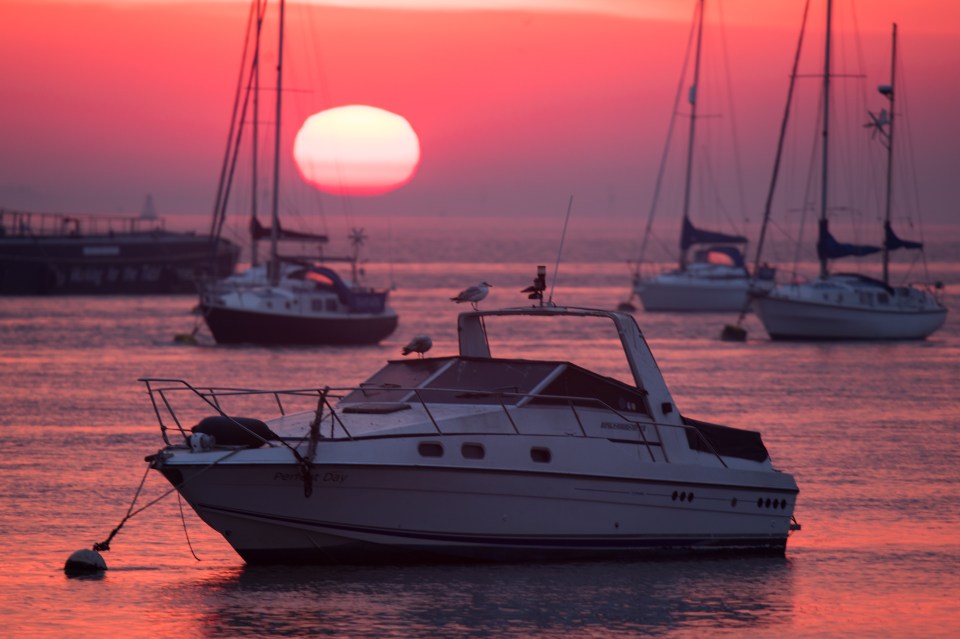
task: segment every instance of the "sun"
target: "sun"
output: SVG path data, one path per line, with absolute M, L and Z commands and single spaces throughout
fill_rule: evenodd
M 420 146 L 418 136 L 405 118 L 389 111 L 368 105 L 348 105 L 325 110 L 309 116 L 302 125 L 295 138 L 293 150 L 294 160 L 303 179 L 321 191 L 338 195 L 377 195 L 389 192 L 408 183 L 416 173 L 420 160 Z

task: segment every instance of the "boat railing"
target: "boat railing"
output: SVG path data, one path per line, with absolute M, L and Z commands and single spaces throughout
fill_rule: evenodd
M 147 218 L 132 216 L 105 216 L 85 214 L 72 215 L 56 213 L 41 213 L 7 210 L 0 209 L 0 237 L 78 237 L 95 235 L 106 236 L 113 234 L 127 234 L 161 232 L 166 228 L 162 218 Z
M 242 412 L 226 406 L 241 398 L 245 400 L 267 398 L 275 405 L 280 417 L 290 414 L 293 404 L 296 411 L 314 411 L 309 431 L 300 438 L 315 445 L 317 438 L 325 441 L 352 440 L 385 437 L 384 433 L 353 433 L 343 419 L 343 414 L 353 412 L 350 407 L 367 406 L 366 412 L 392 412 L 417 403 L 438 435 L 461 435 L 466 433 L 460 430 L 445 431 L 429 407 L 452 403 L 437 400 L 439 395 L 450 394 L 455 398 L 489 399 L 492 405 L 498 406 L 514 434 L 525 434 L 517 422 L 524 409 L 532 405 L 564 407 L 570 411 L 577 426 L 576 433 L 563 433 L 586 438 L 619 439 L 608 435 L 590 435 L 580 411 L 585 408 L 599 409 L 618 419 L 620 424 L 637 433 L 636 443 L 643 445 L 652 462 L 657 460 L 653 449 L 658 447 L 665 462 L 670 461 L 662 439 L 662 428 L 679 428 L 694 434 L 718 460 L 722 465 L 727 466 L 718 452 L 695 426 L 637 419 L 597 398 L 502 391 L 467 390 L 462 388 L 406 388 L 393 384 L 385 385 L 384 390 L 404 394 L 406 400 L 363 403 L 353 402 L 338 406 L 338 401 L 357 391 L 370 390 L 370 385 L 340 388 L 332 387 L 274 390 L 220 387 L 196 387 L 184 380 L 175 378 L 141 378 L 147 389 L 165 443 L 172 446 L 171 431 L 179 434 L 185 442 L 192 436 L 192 430 L 175 408 L 173 397 L 180 398 L 185 392 L 199 399 L 208 417 L 210 410 L 271 446 L 278 445 L 255 434 L 234 418 Z M 653 428 L 655 437 L 647 437 L 646 426 Z M 320 425 L 330 426 L 327 434 L 321 432 Z M 490 429 L 488 434 L 502 434 L 502 430 Z M 482 431 L 468 431 L 473 435 Z M 422 432 L 410 435 L 423 436 Z

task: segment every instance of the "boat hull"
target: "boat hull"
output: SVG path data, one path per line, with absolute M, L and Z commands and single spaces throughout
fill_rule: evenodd
M 925 308 L 881 308 L 860 306 L 848 301 L 842 302 L 819 301 L 797 294 L 790 296 L 772 295 L 754 300 L 756 311 L 771 339 L 782 340 L 903 340 L 924 339 L 944 325 L 947 312 L 945 306 L 929 305 Z
M 749 305 L 750 280 L 746 278 L 712 279 L 685 276 L 681 274 L 675 275 L 665 274 L 637 284 L 636 291 L 643 305 L 645 311 L 658 312 L 739 312 Z
M 796 486 L 722 485 L 650 477 L 630 479 L 583 475 L 352 464 L 315 466 L 311 496 L 305 496 L 303 477 L 297 466 L 182 468 L 163 471 L 206 523 L 221 533 L 247 563 L 385 563 L 463 560 L 495 561 L 623 558 L 632 555 L 710 551 L 784 553 L 796 496 Z M 190 476 L 204 471 L 205 480 L 191 483 Z
M 217 343 L 228 344 L 252 343 L 275 345 L 357 345 L 376 344 L 394 332 L 398 324 L 398 316 L 393 312 L 373 314 L 357 313 L 333 313 L 325 315 L 272 313 L 255 310 L 229 308 L 202 302 L 201 308 L 204 318 Z
M 68 237 L 0 237 L 0 295 L 125 294 L 184 294 L 197 292 L 201 279 L 226 277 L 232 273 L 239 255 L 239 247 L 224 239 L 217 241 L 190 233 L 155 232 L 147 233 Z

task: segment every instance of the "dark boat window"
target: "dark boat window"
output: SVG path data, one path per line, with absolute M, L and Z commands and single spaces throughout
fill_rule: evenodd
M 556 396 L 554 397 L 538 397 L 530 402 L 537 404 L 568 404 L 567 400 L 559 399 L 563 397 L 582 398 L 595 398 L 607 406 L 618 411 L 647 414 L 643 393 L 637 389 L 612 378 L 603 377 L 574 365 L 570 365 L 539 394 L 545 396 Z M 580 406 L 601 407 L 598 402 L 585 399 L 574 399 L 573 404 Z
M 462 456 L 466 459 L 483 459 L 485 456 L 485 451 L 483 446 L 478 443 L 464 443 L 461 448 Z
M 551 453 L 549 449 L 541 447 L 535 447 L 531 449 L 531 458 L 534 462 L 541 463 L 549 463 L 551 460 Z
M 443 447 L 440 443 L 434 442 L 421 442 L 418 446 L 418 451 L 421 456 L 435 458 L 443 456 Z

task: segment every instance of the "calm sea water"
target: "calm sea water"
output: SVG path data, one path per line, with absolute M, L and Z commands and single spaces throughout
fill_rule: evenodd
M 960 636 L 960 269 L 952 261 L 935 274 L 947 282 L 950 313 L 946 327 L 925 342 L 881 344 L 785 344 L 769 342 L 756 318 L 747 317 L 748 343 L 724 343 L 717 338 L 729 315 L 636 314 L 681 410 L 689 416 L 760 430 L 778 468 L 795 474 L 801 489 L 796 515 L 804 529 L 791 537 L 785 558 L 722 558 L 538 565 L 458 565 L 439 567 L 249 568 L 173 494 L 129 519 L 104 555 L 110 570 L 97 579 L 66 579 L 61 568 L 71 552 L 105 539 L 125 515 L 146 468 L 143 458 L 163 445 L 140 376 L 182 377 L 198 384 L 281 388 L 356 384 L 390 358 L 417 332 L 433 335 L 435 355 L 454 351 L 456 306 L 447 299 L 465 286 L 484 279 L 495 285 L 486 307 L 522 303 L 518 291 L 531 282 L 536 262 L 404 264 L 369 266 L 372 278 L 398 283 L 392 302 L 402 317 L 398 332 L 378 347 L 305 349 L 174 345 L 172 337 L 193 329 L 192 297 L 0 299 L 0 532 L 8 555 L 0 564 L 0 636 L 239 637 L 618 637 L 651 636 L 848 637 Z M 623 264 L 600 261 L 564 264 L 554 299 L 563 303 L 611 308 L 624 298 L 629 276 Z M 168 486 L 150 472 L 138 505 L 163 494 Z M 573 342 L 562 347 L 590 357 L 593 345 Z

